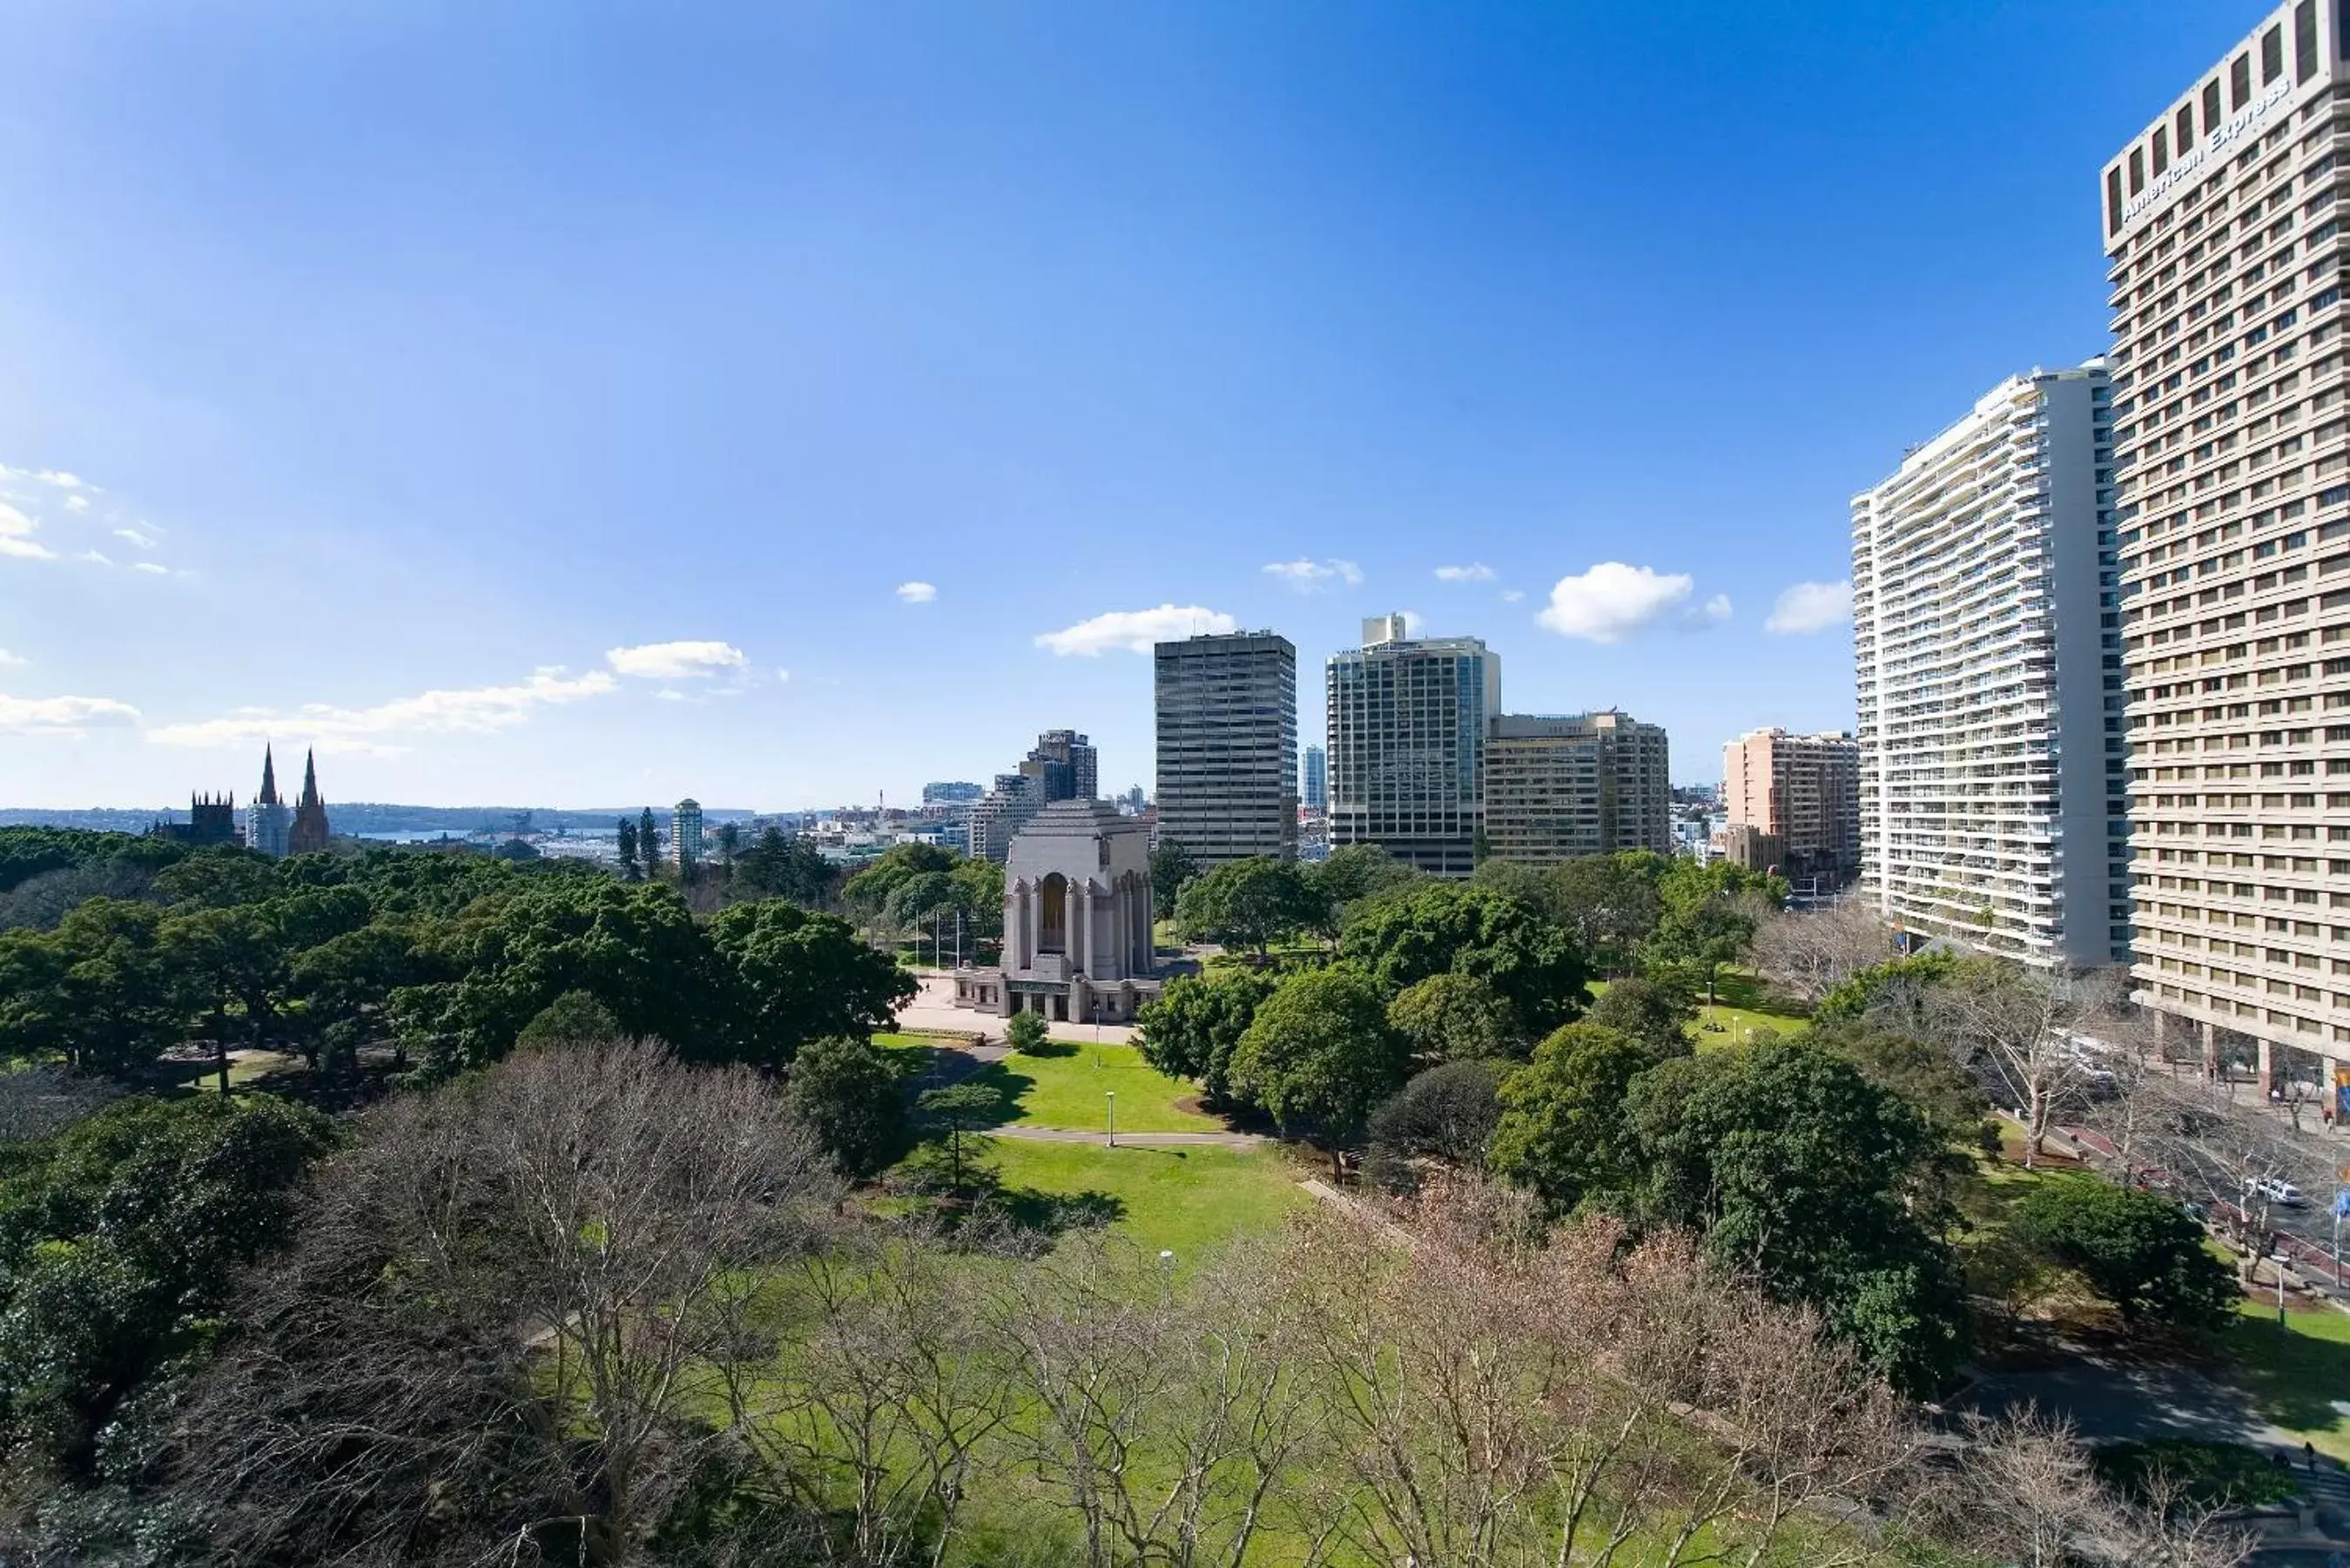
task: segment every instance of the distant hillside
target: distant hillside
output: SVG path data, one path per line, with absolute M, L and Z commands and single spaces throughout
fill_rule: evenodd
M 624 815 L 634 820 L 643 806 L 573 810 L 492 806 L 441 807 L 375 803 L 328 802 L 328 814 L 337 835 L 431 833 L 468 834 L 477 830 L 510 832 L 518 815 L 527 814 L 533 830 L 611 830 Z M 0 807 L 0 826 L 36 826 L 138 832 L 158 820 L 184 821 L 185 806 L 173 807 L 52 810 Z M 747 810 L 704 808 L 706 823 L 745 820 L 760 815 Z M 655 806 L 656 822 L 668 826 L 673 814 L 669 808 Z

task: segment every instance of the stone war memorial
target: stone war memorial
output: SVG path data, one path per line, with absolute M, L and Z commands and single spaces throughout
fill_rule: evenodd
M 1031 1011 L 1058 1022 L 1129 1023 L 1139 1005 L 1161 989 L 1154 971 L 1148 830 L 1099 799 L 1057 801 L 1043 808 L 1013 839 L 1006 860 L 1002 967 L 956 971 L 954 1004 L 999 1016 Z

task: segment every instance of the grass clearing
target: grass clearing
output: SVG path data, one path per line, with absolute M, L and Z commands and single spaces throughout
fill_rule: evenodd
M 2288 1311 L 2286 1324 L 2277 1324 L 2273 1304 L 2247 1298 L 2240 1306 L 2240 1319 L 2227 1337 L 2230 1378 L 2251 1397 L 2255 1413 L 2338 1460 L 2350 1464 L 2350 1315 L 2320 1305 Z
M 1014 1124 L 1093 1132 L 1107 1131 L 1109 1095 L 1116 1094 L 1117 1130 L 1131 1132 L 1219 1132 L 1226 1130 L 1224 1119 L 1196 1110 L 1196 1087 L 1150 1068 L 1136 1046 L 1053 1042 L 1035 1054 L 1014 1053 L 1000 1063 L 984 1064 L 960 1081 L 994 1090 L 999 1106 L 991 1125 Z M 935 1064 L 943 1045 L 938 1037 L 879 1035 L 876 1044 L 908 1054 L 910 1071 L 918 1073 Z
M 1032 1191 L 1061 1199 L 1085 1198 L 1143 1247 L 1173 1251 L 1180 1261 L 1244 1233 L 1270 1229 L 1313 1200 L 1297 1184 L 1297 1173 L 1280 1148 L 1238 1150 L 1211 1147 L 1160 1148 L 1071 1144 L 1003 1138 L 995 1140 L 988 1155 L 1008 1192 Z
M 1742 971 L 1724 970 L 1717 978 L 1715 1004 L 1699 1002 L 1696 1018 L 1690 1029 L 1690 1038 L 1700 1051 L 1750 1044 L 1754 1038 L 1795 1034 L 1807 1027 L 1810 1020 L 1792 1002 L 1771 994 L 1756 976 Z M 1595 1001 L 1605 993 L 1610 981 L 1593 978 L 1587 985 Z

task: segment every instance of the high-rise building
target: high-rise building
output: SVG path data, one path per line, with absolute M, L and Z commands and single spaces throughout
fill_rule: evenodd
M 1570 716 L 1494 715 L 1490 724 L 1483 766 L 1482 825 L 1489 855 L 1497 859 L 1537 866 L 1623 849 L 1649 849 L 1668 856 L 1673 852 L 1669 747 L 1665 730 L 1614 710 Z
M 2209 1049 L 2221 1031 L 2256 1043 L 2265 1079 L 2286 1047 L 2350 1065 L 2349 898 L 2349 836 L 2350 721 L 2350 463 L 2341 297 L 2345 265 L 2337 202 L 2350 174 L 2336 148 L 2350 130 L 2350 40 L 2340 8 L 2300 0 L 2276 8 L 2126 143 L 2100 173 L 2114 344 L 2115 460 L 2128 694 L 2137 989 L 2142 1002 L 2199 1026 Z
M 1097 756 L 1087 737 L 1066 729 L 1040 733 L 1038 742 L 1013 773 L 995 774 L 993 787 L 971 806 L 967 827 L 970 856 L 1003 863 L 1014 836 L 1043 806 L 1061 799 L 1093 799 L 1097 784 Z
M 324 803 L 317 787 L 314 753 L 306 753 L 305 780 L 301 795 L 296 804 L 287 836 L 287 853 L 294 855 L 325 852 L 328 846 L 330 828 Z
M 246 845 L 270 857 L 283 857 L 288 853 L 291 814 L 280 796 L 275 780 L 273 750 L 265 745 L 264 774 L 260 791 L 247 810 Z
M 977 801 L 984 793 L 983 787 L 975 783 L 957 781 L 928 782 L 922 786 L 921 800 L 924 805 L 952 804 L 965 804 Z
M 2103 360 L 2082 368 L 2016 375 L 1984 394 L 1968 415 L 1909 453 L 1895 474 L 1852 499 L 1862 884 L 1884 914 L 1915 937 L 1939 937 L 2043 966 L 2093 966 L 2126 959 L 2129 937 L 2125 748 L 2110 483 L 2111 391 Z
M 669 858 L 682 872 L 687 871 L 703 859 L 704 836 L 702 810 L 697 800 L 688 797 L 678 802 L 673 810 Z
M 1295 648 L 1286 639 L 1268 631 L 1202 636 L 1160 642 L 1154 648 L 1158 841 L 1180 845 L 1203 867 L 1259 855 L 1295 858 L 1297 840 L 1294 763 L 1296 753 Z
M 1306 807 L 1318 811 L 1326 807 L 1327 794 L 1326 751 L 1322 745 L 1309 745 L 1305 748 L 1303 761 L 1304 787 L 1303 803 Z
M 1724 744 L 1722 804 L 1727 826 L 1750 827 L 1778 843 L 1779 868 L 1789 877 L 1842 883 L 1859 869 L 1859 746 L 1850 733 L 1794 734 L 1776 727 L 1755 730 Z
M 1479 639 L 1410 639 L 1403 615 L 1374 617 L 1364 621 L 1364 647 L 1331 656 L 1326 670 L 1329 842 L 1333 849 L 1357 843 L 1378 844 L 1398 859 L 1436 875 L 1465 877 L 1472 870 L 1481 824 L 1485 739 L 1489 720 L 1499 708 L 1499 659 Z

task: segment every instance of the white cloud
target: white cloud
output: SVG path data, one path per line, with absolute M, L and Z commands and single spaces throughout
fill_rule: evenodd
M 54 559 L 54 552 L 30 538 L 36 526 L 33 521 L 13 506 L 0 502 L 0 556 L 29 559 Z
M 67 510 L 78 513 L 87 510 L 89 504 L 88 497 L 78 494 L 72 494 L 68 497 L 64 504 Z
M 1502 602 L 1513 604 L 1522 601 L 1524 597 L 1523 590 L 1514 589 L 1503 590 L 1499 597 Z
M 743 670 L 748 669 L 748 659 L 741 650 L 721 640 L 681 640 L 671 642 L 609 649 L 606 654 L 607 662 L 619 674 L 644 679 L 671 680 L 706 678 L 726 670 Z
M 78 553 L 75 559 L 105 566 L 110 566 L 114 564 L 109 557 L 98 550 L 87 550 Z
M 1106 613 L 1058 631 L 1036 635 L 1035 643 L 1058 655 L 1094 657 L 1115 648 L 1148 654 L 1155 643 L 1205 633 L 1226 634 L 1240 629 L 1233 617 L 1201 607 L 1178 607 L 1168 603 L 1153 609 Z
M 1784 635 L 1804 635 L 1818 632 L 1849 620 L 1852 608 L 1852 589 L 1848 579 L 1831 583 L 1804 582 L 1794 585 L 1780 594 L 1765 624 L 1765 631 Z
M 157 537 L 138 528 L 130 527 L 118 527 L 112 531 L 115 536 L 125 540 L 142 550 L 152 549 L 158 543 Z
M 775 672 L 775 677 L 779 683 L 788 683 L 792 678 L 792 671 L 787 668 L 778 667 Z
M 89 728 L 136 724 L 140 717 L 135 707 L 111 699 L 73 696 L 26 700 L 0 693 L 0 733 L 28 734 L 74 734 Z
M 1731 618 L 1733 613 L 1731 600 L 1726 594 L 1716 594 L 1706 601 L 1702 613 L 1706 619 L 1717 622 L 1726 621 Z
M 87 483 L 69 471 L 40 470 L 33 472 L 30 476 L 38 481 L 65 490 L 78 490 L 83 488 Z
M 494 732 L 525 722 L 535 710 L 605 695 L 619 689 L 614 675 L 600 670 L 568 676 L 561 667 L 543 667 L 515 684 L 463 689 L 437 689 L 359 710 L 316 702 L 292 711 L 244 708 L 213 720 L 161 726 L 150 732 L 150 739 L 166 744 L 195 747 L 245 746 L 274 738 L 282 743 L 289 737 L 380 753 L 400 751 L 391 738 L 405 735 Z
M 1561 635 L 1603 643 L 1613 643 L 1643 626 L 1685 605 L 1693 591 L 1693 579 L 1686 574 L 1659 574 L 1648 567 L 1607 561 L 1595 566 L 1581 575 L 1561 577 L 1551 591 L 1549 605 L 1536 616 L 1540 625 Z
M 895 593 L 901 601 L 910 604 L 920 604 L 932 602 L 938 594 L 934 585 L 924 581 L 915 580 L 902 583 L 897 586 Z
M 1264 574 L 1274 576 L 1300 592 L 1308 593 L 1317 592 L 1339 586 L 1354 587 L 1362 584 L 1363 575 L 1357 565 L 1348 560 L 1335 558 L 1318 562 L 1305 557 L 1290 561 L 1267 564 L 1261 568 Z
M 1466 566 L 1444 566 L 1435 568 L 1434 575 L 1439 581 L 1449 583 L 1480 583 L 1494 581 L 1496 575 L 1491 567 L 1482 563 L 1473 563 Z
M 145 561 L 132 563 L 131 570 L 151 575 L 168 575 L 169 568 L 157 563 Z
M 12 666 L 22 666 L 27 664 L 29 660 L 4 648 L 0 648 L 0 667 Z

